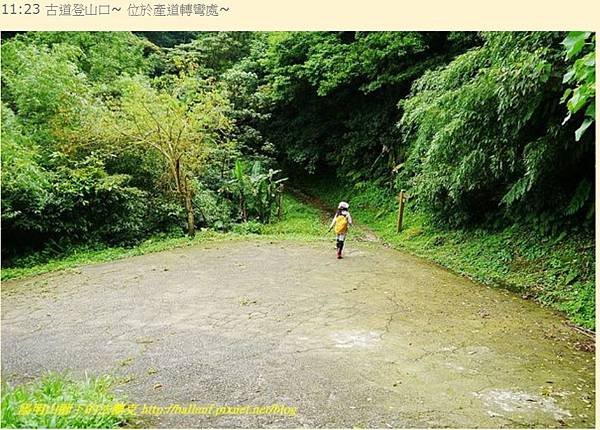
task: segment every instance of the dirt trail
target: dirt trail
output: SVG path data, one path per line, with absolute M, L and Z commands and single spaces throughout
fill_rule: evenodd
M 308 194 L 301 190 L 297 189 L 290 189 L 289 192 L 301 201 L 319 210 L 320 212 L 321 219 L 325 225 L 329 225 L 334 214 L 334 210 L 321 199 L 313 195 Z M 363 241 L 380 243 L 384 246 L 389 246 L 381 240 L 374 231 L 364 224 L 355 224 L 352 229 L 352 236 L 354 241 Z
M 577 348 L 588 339 L 565 325 L 560 316 L 508 293 L 480 286 L 412 256 L 371 243 L 349 243 L 345 260 L 334 260 L 331 244 L 289 242 L 233 241 L 163 252 L 2 284 L 2 378 L 14 382 L 36 377 L 47 370 L 114 374 L 125 378 L 119 387 L 135 404 L 260 405 L 282 404 L 297 408 L 296 416 L 247 416 L 164 415 L 152 418 L 153 425 L 185 427 L 520 427 L 594 427 L 594 354 Z

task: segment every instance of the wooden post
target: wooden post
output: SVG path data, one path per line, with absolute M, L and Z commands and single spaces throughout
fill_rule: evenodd
M 284 189 L 284 185 L 282 183 L 279 187 L 278 201 L 277 216 L 278 220 L 281 220 L 282 214 L 283 194 Z
M 398 210 L 397 225 L 397 233 L 398 233 L 402 230 L 403 216 L 405 199 L 405 191 L 401 190 L 398 196 L 399 206 Z

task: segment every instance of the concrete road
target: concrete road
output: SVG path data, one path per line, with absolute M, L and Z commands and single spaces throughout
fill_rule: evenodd
M 169 414 L 147 415 L 146 425 L 169 427 L 594 427 L 594 354 L 585 350 L 590 340 L 565 325 L 562 317 L 507 292 L 480 286 L 424 261 L 374 243 L 349 244 L 345 260 L 335 260 L 331 243 L 232 241 L 158 253 L 2 284 L 2 379 L 20 383 L 37 377 L 47 371 L 68 371 L 78 377 L 84 374 L 110 374 L 121 378 L 117 389 L 138 405 L 257 406 L 284 405 L 289 414 L 237 415 Z

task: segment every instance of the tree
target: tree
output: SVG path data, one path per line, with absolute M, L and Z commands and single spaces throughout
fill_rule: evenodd
M 287 170 L 296 169 L 300 173 L 333 170 L 340 179 L 355 181 L 374 177 L 385 180 L 391 179 L 391 171 L 405 150 L 396 125 L 402 113 L 398 110 L 398 101 L 409 93 L 411 83 L 426 70 L 449 62 L 453 57 L 479 41 L 475 33 L 368 32 L 289 32 L 268 34 L 269 46 L 262 61 L 265 77 L 265 85 L 275 102 L 273 114 L 264 127 L 266 137 L 275 144 Z
M 483 33 L 484 45 L 458 56 L 447 67 L 427 72 L 413 85 L 412 96 L 400 102 L 404 112 L 401 124 L 410 155 L 400 170 L 398 182 L 402 189 L 409 185 L 421 207 L 446 224 L 471 225 L 491 216 L 500 221 L 499 206 L 506 220 L 527 217 L 542 228 L 555 228 L 561 219 L 593 214 L 593 139 L 576 144 L 572 126 L 561 126 L 566 110 L 559 100 L 564 90 L 562 79 L 565 69 L 563 48 L 559 45 L 565 34 L 550 32 L 513 32 L 509 33 Z
M 145 74 L 151 71 L 153 64 L 151 59 L 153 54 L 158 52 L 159 48 L 144 38 L 140 38 L 129 32 L 106 32 L 61 31 L 57 32 L 30 32 L 25 35 L 16 38 L 30 45 L 45 46 L 52 50 L 70 49 L 75 51 L 74 62 L 79 71 L 83 72 L 90 80 L 98 83 L 103 86 L 110 86 L 113 81 L 120 76 L 127 75 Z
M 226 136 L 232 125 L 227 115 L 229 107 L 228 101 L 218 89 L 189 78 L 178 78 L 173 86 L 167 89 L 154 89 L 149 80 L 142 77 L 127 78 L 121 82 L 123 95 L 112 104 L 110 113 L 105 119 L 106 129 L 112 132 L 112 141 L 121 146 L 128 142 L 135 145 L 142 151 L 149 149 L 155 151 L 164 163 L 164 174 L 172 188 L 180 198 L 186 211 L 187 232 L 189 236 L 195 235 L 195 220 L 193 202 L 195 177 L 200 174 L 211 154 L 217 147 L 230 144 Z
M 573 61 L 573 63 L 563 77 L 563 82 L 568 84 L 575 85 L 575 88 L 567 88 L 563 96 L 563 101 L 566 101 L 567 106 L 569 113 L 563 122 L 567 122 L 571 117 L 579 112 L 583 112 L 583 118 L 580 126 L 575 132 L 576 141 L 579 141 L 587 129 L 592 125 L 595 120 L 595 37 L 591 32 L 585 32 L 578 31 L 569 33 L 562 43 L 566 49 L 566 59 Z M 590 42 L 586 41 L 590 38 Z
M 40 214 L 45 207 L 50 196 L 50 190 L 51 174 L 41 165 L 38 149 L 24 133 L 23 128 L 12 111 L 2 102 L 1 107 L 2 122 L 1 137 L 2 142 L 1 173 L 2 203 L 2 222 L 4 232 L 34 230 L 39 230 L 36 214 Z
M 250 51 L 255 34 L 247 32 L 204 32 L 197 34 L 196 38 L 188 43 L 179 45 L 166 51 L 166 72 L 173 74 L 178 74 L 182 73 L 193 74 L 200 78 L 217 77 L 246 56 Z
M 281 193 L 282 187 L 287 178 L 277 178 L 281 171 L 271 169 L 265 170 L 260 161 L 254 161 L 248 173 L 248 166 L 239 158 L 235 163 L 232 173 L 232 179 L 226 184 L 225 189 L 233 195 L 237 197 L 239 204 L 239 212 L 243 221 L 247 222 L 252 215 L 262 222 L 270 222 L 274 209 L 278 202 Z
M 53 144 L 57 142 L 53 134 L 54 129 L 69 126 L 77 120 L 73 117 L 68 118 L 64 115 L 67 110 L 75 110 L 90 101 L 89 83 L 85 75 L 78 70 L 76 64 L 77 56 L 81 53 L 78 48 L 66 45 L 57 45 L 51 48 L 27 43 L 16 38 L 2 45 L 2 99 L 19 117 L 23 123 L 27 124 L 26 131 L 36 143 L 43 144 L 41 149 L 50 152 L 55 149 Z

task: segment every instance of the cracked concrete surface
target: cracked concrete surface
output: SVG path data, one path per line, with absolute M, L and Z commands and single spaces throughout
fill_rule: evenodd
M 594 354 L 576 349 L 574 345 L 587 339 L 564 325 L 562 317 L 509 293 L 477 285 L 427 262 L 373 243 L 349 243 L 345 260 L 335 260 L 330 244 L 262 241 L 246 242 L 235 241 L 173 250 L 2 284 L 2 379 L 15 383 L 30 380 L 47 371 L 69 371 L 74 375 L 107 373 L 124 378 L 117 388 L 133 402 L 161 405 L 182 404 L 270 405 L 276 403 L 299 408 L 296 416 L 240 416 L 166 415 L 148 418 L 150 424 L 163 427 L 583 427 L 594 427 Z

